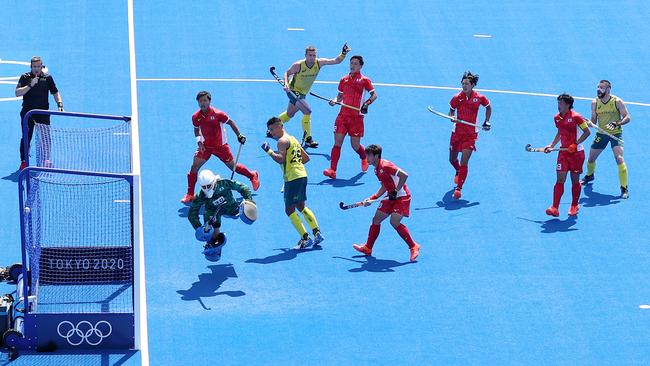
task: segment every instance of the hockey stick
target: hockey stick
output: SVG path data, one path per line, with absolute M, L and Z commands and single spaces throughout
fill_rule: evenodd
M 345 210 L 347 210 L 353 208 L 364 206 L 366 205 L 366 202 L 370 202 L 370 204 L 371 204 L 377 200 L 368 200 L 366 201 L 362 201 L 353 203 L 346 205 L 345 206 L 344 202 L 340 202 L 339 205 L 340 209 Z
M 456 118 L 440 112 L 435 110 L 430 106 L 426 108 L 430 111 L 430 112 L 434 114 L 452 121 L 452 122 L 457 123 L 463 124 L 475 127 L 478 127 L 478 125 L 474 123 L 469 122 L 462 120 L 456 119 Z
M 597 125 L 593 123 L 589 120 L 587 120 L 588 124 L 590 127 L 594 127 L 599 133 L 606 135 L 611 138 L 617 141 L 622 144 L 624 143 L 624 141 L 608 132 Z
M 531 144 L 527 144 L 524 149 L 528 152 L 545 152 L 545 148 L 544 147 L 538 148 L 533 148 Z M 568 151 L 568 148 L 554 148 L 550 150 L 553 151 Z
M 235 172 L 237 165 L 240 154 L 243 144 L 240 143 L 236 157 L 232 171 L 231 178 L 230 177 L 231 181 L 234 177 Z
M 336 102 L 335 100 L 335 104 L 337 104 L 354 110 L 359 111 L 360 111 L 360 108 L 342 103 L 343 102 Z M 309 92 L 309 94 L 317 98 L 330 102 L 331 100 L 325 97 L 324 97 L 312 92 Z
M 285 83 L 275 72 L 275 68 L 276 67 L 272 66 L 269 71 L 276 80 L 277 81 L 284 87 L 285 87 Z M 289 92 L 296 100 L 300 100 L 298 96 L 289 88 Z

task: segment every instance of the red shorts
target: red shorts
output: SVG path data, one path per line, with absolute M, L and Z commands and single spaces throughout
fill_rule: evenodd
M 452 132 L 450 140 L 450 151 L 459 152 L 463 150 L 471 150 L 476 151 L 475 143 L 478 138 L 478 133 L 462 134 L 457 134 L 454 132 Z
M 233 156 L 230 149 L 227 143 L 219 147 L 206 147 L 202 153 L 198 148 L 195 153 L 194 158 L 199 158 L 203 160 L 207 160 L 213 155 L 217 156 L 219 159 L 225 163 L 227 163 L 233 160 Z
M 407 196 L 399 197 L 397 200 L 393 201 L 386 199 L 381 201 L 377 210 L 386 214 L 396 213 L 409 218 L 410 212 L 411 195 Z
M 571 153 L 566 151 L 560 151 L 558 155 L 557 161 L 557 165 L 556 170 L 560 172 L 570 172 L 582 174 L 583 170 L 583 165 L 585 158 L 585 154 L 584 150 L 575 152 L 575 153 Z
M 364 137 L 364 128 L 363 115 L 347 115 L 339 114 L 335 121 L 335 127 L 334 134 L 347 134 L 354 137 Z

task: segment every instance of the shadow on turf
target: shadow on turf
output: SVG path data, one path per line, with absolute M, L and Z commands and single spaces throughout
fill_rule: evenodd
M 351 258 L 342 257 L 338 256 L 334 256 L 333 258 L 340 259 L 361 264 L 361 266 L 357 268 L 352 268 L 347 271 L 354 273 L 363 272 L 377 272 L 381 273 L 390 272 L 395 272 L 393 268 L 399 267 L 417 262 L 400 262 L 393 260 L 378 259 L 372 256 L 358 255 Z
M 481 204 L 478 201 L 470 202 L 464 199 L 457 199 L 453 198 L 453 189 L 445 193 L 441 200 L 437 202 L 435 206 L 413 208 L 417 211 L 422 210 L 426 210 L 439 208 L 443 208 L 446 210 L 457 210 L 465 208 L 469 208 Z
M 307 151 L 310 156 L 324 156 L 327 161 L 331 161 L 331 157 L 330 154 L 324 153 L 316 153 L 311 151 L 313 150 L 309 150 Z
M 544 221 L 540 220 L 533 220 L 521 217 L 517 217 L 517 219 L 535 223 L 540 224 L 541 229 L 541 233 L 549 233 L 564 232 L 575 231 L 579 229 L 573 227 L 577 222 L 577 216 L 569 216 L 566 220 L 562 220 L 555 218 Z
M 198 301 L 205 310 L 211 310 L 202 301 L 203 298 L 225 295 L 232 297 L 238 297 L 246 295 L 243 291 L 226 291 L 216 292 L 228 278 L 236 278 L 238 277 L 232 264 L 222 264 L 218 265 L 209 265 L 210 273 L 203 273 L 198 275 L 199 281 L 192 283 L 191 287 L 187 290 L 178 290 L 177 293 L 181 295 L 181 299 L 187 301 Z
M 2 177 L 2 179 L 11 181 L 17 183 L 18 181 L 20 170 L 18 170 L 4 177 Z
M 607 194 L 603 194 L 593 191 L 593 184 L 589 184 L 584 187 L 584 195 L 579 202 L 585 207 L 590 207 L 605 206 L 613 204 L 617 204 L 621 202 L 620 196 L 616 196 Z
M 323 250 L 319 244 L 310 248 L 301 250 L 290 248 L 277 248 L 273 250 L 281 252 L 264 258 L 257 258 L 249 259 L 245 261 L 246 263 L 267 264 L 271 264 L 279 262 L 292 260 L 296 258 L 300 253 L 304 253 Z
M 313 185 L 329 185 L 336 188 L 342 187 L 346 187 L 363 185 L 365 183 L 359 183 L 360 178 L 364 176 L 365 173 L 361 172 L 349 179 L 339 179 L 341 178 L 333 179 L 325 179 L 320 182 L 316 183 L 307 183 Z

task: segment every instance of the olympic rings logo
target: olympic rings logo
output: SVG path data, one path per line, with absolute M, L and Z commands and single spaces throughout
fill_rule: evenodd
M 73 346 L 80 346 L 84 341 L 91 346 L 98 346 L 104 339 L 112 334 L 112 325 L 107 321 L 102 320 L 93 325 L 88 321 L 83 320 L 75 325 L 69 321 L 61 321 L 57 327 L 57 332 L 62 338 L 66 339 L 69 344 Z

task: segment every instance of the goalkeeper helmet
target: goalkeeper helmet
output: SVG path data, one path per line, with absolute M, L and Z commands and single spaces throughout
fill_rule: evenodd
M 205 194 L 207 198 L 211 198 L 213 196 L 216 184 L 220 178 L 220 176 L 215 174 L 210 170 L 203 170 L 199 173 L 198 180 L 199 184 L 201 185 L 201 189 Z

